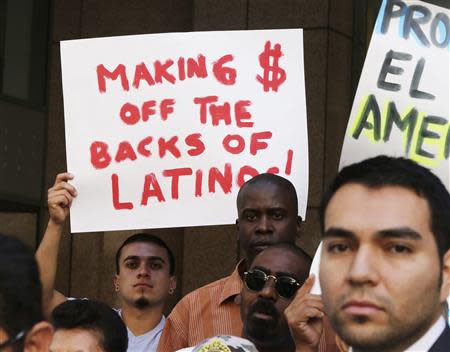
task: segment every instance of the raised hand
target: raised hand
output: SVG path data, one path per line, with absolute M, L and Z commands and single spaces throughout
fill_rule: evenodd
M 293 300 L 287 308 L 284 313 L 296 346 L 296 351 L 317 351 L 322 333 L 323 329 L 323 323 L 322 319 L 324 316 L 322 299 L 320 295 L 311 294 L 310 291 L 314 283 L 315 278 L 312 274 L 305 282 L 299 290 Z
M 69 209 L 71 205 L 74 198 L 77 194 L 76 189 L 68 182 L 74 178 L 74 176 L 67 172 L 64 173 L 57 174 L 54 185 L 48 190 L 48 207 L 50 215 L 50 220 L 54 222 L 55 224 L 62 225 L 65 221 L 69 213 Z

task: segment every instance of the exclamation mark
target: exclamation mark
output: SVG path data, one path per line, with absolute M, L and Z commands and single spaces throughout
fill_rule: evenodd
M 287 153 L 287 160 L 285 170 L 286 175 L 290 175 L 291 173 L 292 168 L 293 150 L 289 149 Z

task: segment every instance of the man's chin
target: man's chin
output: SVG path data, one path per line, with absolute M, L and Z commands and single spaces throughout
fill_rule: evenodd
M 369 321 L 361 317 L 359 321 L 356 319 L 350 324 L 345 325 L 341 325 L 337 330 L 338 334 L 346 343 L 359 350 L 371 350 L 386 343 L 386 338 L 385 336 L 386 332 L 370 323 Z
M 144 309 L 149 307 L 150 306 L 150 302 L 147 298 L 143 297 L 141 297 L 134 301 L 134 303 L 135 307 L 139 309 Z
M 275 317 L 265 316 L 262 320 L 257 314 L 256 317 L 254 315 L 249 321 L 248 326 L 248 330 L 250 334 L 259 339 L 263 340 L 269 337 L 268 335 L 273 331 L 275 331 L 277 326 L 277 321 Z
M 253 342 L 256 345 L 261 347 L 264 346 L 268 347 L 269 346 L 279 346 L 281 342 L 284 337 L 276 333 L 277 331 L 276 326 L 270 324 L 268 325 L 263 323 L 256 326 L 247 327 L 246 333 L 246 338 Z

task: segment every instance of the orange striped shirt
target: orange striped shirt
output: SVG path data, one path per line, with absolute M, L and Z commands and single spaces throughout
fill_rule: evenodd
M 242 288 L 242 282 L 239 275 L 237 266 L 231 275 L 204 286 L 190 293 L 181 299 L 168 317 L 158 347 L 158 352 L 172 352 L 182 348 L 194 346 L 209 337 L 217 335 L 230 335 L 241 336 L 242 332 L 242 324 L 240 316 L 240 303 L 238 298 Z
M 230 276 L 221 279 L 200 288 L 183 297 L 174 308 L 166 320 L 166 324 L 163 330 L 158 347 L 157 352 L 173 352 L 183 348 L 195 346 L 207 338 L 217 335 L 226 335 L 241 336 L 243 327 L 240 315 L 240 295 L 243 285 L 238 268 L 242 261 L 241 261 Z M 336 336 L 328 320 L 324 318 L 324 327 L 319 346 L 319 352 L 329 352 L 346 351 L 346 349 L 339 349 L 336 344 Z

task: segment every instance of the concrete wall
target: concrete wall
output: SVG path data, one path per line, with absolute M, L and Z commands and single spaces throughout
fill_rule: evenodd
M 304 34 L 305 69 L 310 157 L 310 187 L 307 216 L 299 243 L 308 253 L 314 253 L 319 238 L 318 207 L 324 187 L 336 172 L 343 136 L 351 106 L 352 10 L 353 0 L 147 0 L 59 0 L 53 2 L 50 59 L 49 101 L 46 162 L 46 188 L 50 188 L 57 173 L 65 170 L 64 128 L 59 47 L 60 40 L 106 36 L 178 31 L 244 29 L 283 28 L 301 27 L 305 29 Z M 176 255 L 179 284 L 177 293 L 169 307 L 179 298 L 197 287 L 231 272 L 239 256 L 236 246 L 234 226 L 214 226 L 210 227 L 177 228 L 151 231 L 165 239 Z M 114 270 L 113 260 L 116 248 L 131 232 L 122 232 L 70 235 L 68 226 L 62 242 L 56 287 L 66 294 L 81 297 L 97 297 L 114 305 L 115 301 L 112 285 Z M 27 225 L 34 220 L 25 216 L 21 229 L 33 236 L 34 227 Z M 44 213 L 41 220 L 44 226 L 48 215 Z M 12 223 L 21 223 L 19 214 Z

